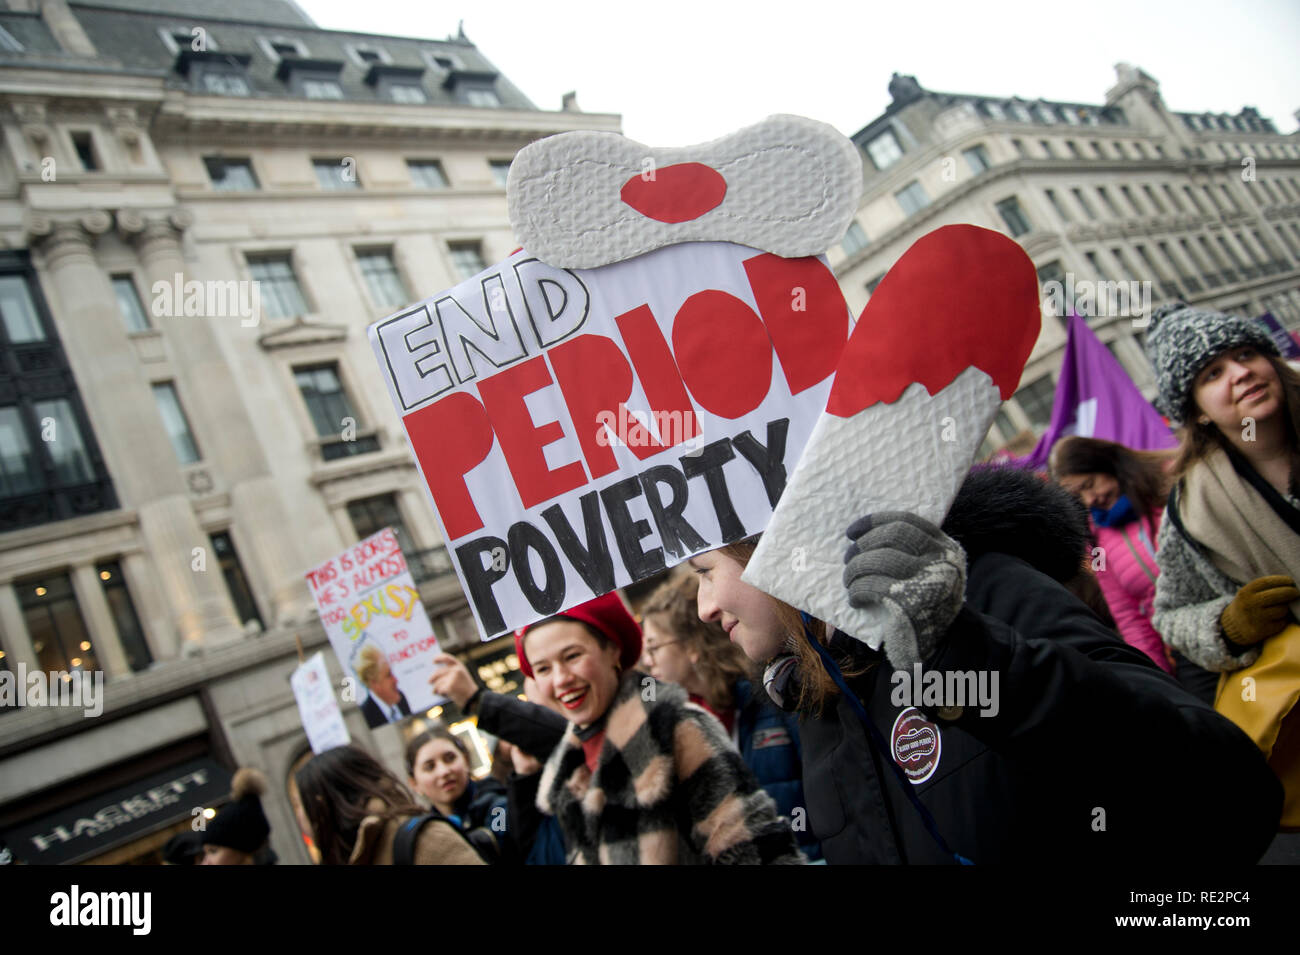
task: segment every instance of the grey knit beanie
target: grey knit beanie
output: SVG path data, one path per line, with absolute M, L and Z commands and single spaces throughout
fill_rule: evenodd
M 1183 425 L 1191 404 L 1192 385 L 1198 373 L 1224 350 L 1249 343 L 1266 354 L 1278 356 L 1279 352 L 1265 327 L 1252 320 L 1215 311 L 1197 309 L 1179 301 L 1159 306 L 1153 310 L 1146 338 L 1146 354 L 1156 374 L 1158 391 L 1155 401 L 1156 408 L 1176 425 Z

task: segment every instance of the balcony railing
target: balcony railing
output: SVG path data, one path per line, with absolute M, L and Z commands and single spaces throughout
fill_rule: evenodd
M 1200 292 L 1202 288 L 1200 281 L 1194 277 L 1188 276 L 1182 276 L 1182 282 L 1191 296 Z
M 450 555 L 444 545 L 433 548 L 412 552 L 404 555 L 412 577 L 416 584 L 427 582 L 440 578 L 455 575 L 455 571 Z

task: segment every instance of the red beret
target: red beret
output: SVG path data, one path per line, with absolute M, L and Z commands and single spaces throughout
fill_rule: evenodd
M 530 630 L 557 618 L 574 620 L 586 624 L 620 648 L 620 662 L 624 671 L 632 669 L 640 658 L 642 649 L 642 635 L 639 625 L 629 612 L 617 592 L 611 592 L 517 630 L 515 634 L 516 651 L 521 671 L 528 677 L 533 678 L 534 674 L 525 654 L 523 642 L 525 634 Z

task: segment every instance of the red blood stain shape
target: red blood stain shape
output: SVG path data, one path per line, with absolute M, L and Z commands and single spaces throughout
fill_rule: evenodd
M 703 163 L 689 162 L 656 169 L 652 172 L 635 175 L 623 185 L 620 194 L 622 201 L 646 217 L 666 223 L 678 223 L 696 219 L 719 205 L 726 194 L 727 185 L 723 175 Z
M 912 245 L 876 288 L 845 346 L 828 401 L 827 413 L 847 418 L 879 402 L 893 403 L 911 383 L 920 382 L 931 396 L 944 388 L 968 367 L 977 367 L 991 376 L 1005 400 L 1014 393 L 1042 324 L 1034 264 L 1016 242 L 1000 233 L 970 225 L 950 225 L 927 234 Z

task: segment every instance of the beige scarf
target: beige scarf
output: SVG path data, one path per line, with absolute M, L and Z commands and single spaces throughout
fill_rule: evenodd
M 1188 534 L 1201 545 L 1217 569 L 1240 586 L 1262 576 L 1281 574 L 1300 581 L 1300 535 L 1294 532 L 1252 484 L 1236 471 L 1227 453 L 1222 448 L 1215 448 L 1185 476 L 1178 502 L 1180 516 Z M 1293 617 L 1300 621 L 1300 603 L 1300 599 L 1290 604 Z

